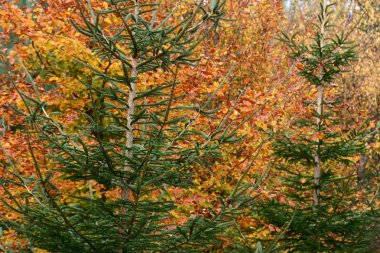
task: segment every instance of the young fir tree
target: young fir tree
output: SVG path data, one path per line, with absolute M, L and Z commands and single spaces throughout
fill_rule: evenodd
M 272 201 L 261 208 L 261 214 L 268 223 L 284 228 L 279 237 L 267 247 L 267 252 L 287 250 L 291 252 L 348 252 L 355 251 L 362 252 L 366 248 L 371 231 L 371 217 L 375 217 L 370 212 L 355 210 L 355 202 L 353 194 L 355 190 L 353 177 L 348 176 L 347 170 L 355 168 L 349 158 L 364 151 L 365 132 L 352 129 L 345 132 L 339 131 L 340 121 L 339 100 L 325 101 L 326 94 L 332 86 L 337 75 L 345 71 L 355 58 L 354 45 L 347 39 L 348 35 L 343 34 L 330 36 L 329 32 L 332 27 L 328 18 L 333 10 L 333 4 L 327 4 L 327 0 L 321 0 L 318 23 L 314 24 L 316 34 L 312 41 L 309 45 L 297 43 L 295 37 L 283 34 L 282 41 L 286 43 L 291 51 L 290 57 L 298 62 L 299 75 L 303 77 L 308 85 L 317 89 L 317 98 L 313 101 L 305 102 L 305 106 L 312 108 L 312 112 L 296 122 L 294 131 L 288 131 L 281 134 L 273 143 L 274 154 L 279 162 L 275 167 L 284 174 L 283 183 L 288 190 L 285 194 L 289 200 L 296 203 L 296 207 Z
M 219 154 L 218 145 L 237 140 L 228 129 L 220 127 L 210 134 L 197 131 L 191 126 L 196 118 L 187 118 L 188 110 L 196 110 L 199 114 L 212 115 L 213 111 L 205 111 L 215 93 L 211 94 L 204 106 L 176 106 L 172 103 L 182 98 L 174 95 L 180 84 L 177 77 L 180 66 L 195 64 L 194 50 L 223 19 L 225 0 L 213 0 L 208 7 L 201 1 L 195 3 L 194 8 L 184 15 L 180 23 L 170 24 L 174 11 L 164 19 L 157 19 L 159 4 L 138 0 L 107 0 L 109 9 L 94 11 L 89 2 L 77 1 L 83 24 L 72 23 L 77 30 L 91 39 L 92 50 L 106 63 L 120 64 L 124 75 L 111 74 L 92 66 L 88 66 L 94 73 L 86 80 L 82 80 L 90 92 L 92 101 L 85 117 L 86 121 L 73 131 L 56 122 L 49 116 L 53 113 L 46 103 L 19 92 L 29 112 L 24 114 L 28 124 L 23 129 L 30 138 L 29 143 L 35 174 L 27 178 L 11 168 L 12 160 L 3 164 L 13 176 L 1 181 L 5 189 L 14 186 L 26 187 L 27 192 L 13 196 L 11 191 L 7 191 L 12 202 L 6 206 L 20 215 L 18 220 L 2 219 L 2 227 L 15 230 L 31 244 L 25 252 L 32 252 L 34 247 L 54 252 L 200 252 L 211 245 L 218 244 L 217 235 L 232 223 L 230 219 L 239 209 L 235 193 L 228 202 L 220 200 L 221 212 L 210 211 L 209 215 L 193 215 L 183 226 L 170 222 L 170 213 L 176 206 L 165 194 L 170 186 L 182 188 L 191 187 L 193 167 L 208 166 Z M 63 182 L 101 185 L 105 192 L 120 189 L 120 196 L 115 198 L 106 194 L 92 194 L 90 185 L 87 193 L 81 191 L 76 195 L 64 199 L 52 178 L 53 172 L 60 174 Z M 140 89 L 140 74 L 161 69 L 172 75 L 173 79 L 168 83 Z M 46 158 L 54 162 L 54 167 L 47 171 L 41 167 L 38 151 L 32 150 L 30 142 L 42 141 L 46 149 Z M 108 16 L 120 20 L 118 24 L 104 32 L 102 25 Z M 158 190 L 163 194 L 159 198 L 151 195 Z M 174 117 L 173 111 L 182 116 Z

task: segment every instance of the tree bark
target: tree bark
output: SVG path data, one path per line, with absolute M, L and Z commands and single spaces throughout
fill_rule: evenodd
M 128 107 L 126 118 L 127 120 L 126 138 L 125 147 L 125 156 L 130 159 L 134 158 L 133 157 L 133 152 L 132 148 L 134 143 L 134 132 L 133 134 L 134 127 L 133 116 L 135 113 L 135 103 L 137 82 L 138 72 L 138 66 L 137 49 L 135 44 L 134 52 L 131 61 L 131 70 L 130 79 L 133 80 L 129 82 Z M 131 192 L 128 187 L 122 185 L 121 190 L 121 200 L 127 200 L 131 198 Z M 139 0 L 135 0 L 134 16 L 136 24 L 138 22 L 139 14 Z M 125 161 L 124 171 L 129 172 L 133 172 L 133 168 L 128 164 L 128 161 Z M 123 205 L 120 210 L 120 216 L 122 217 L 127 214 L 127 208 Z M 122 233 L 124 229 L 122 224 L 119 229 L 119 233 Z M 124 253 L 123 249 L 119 249 L 119 253 Z M 135 36 L 131 32 L 130 36 Z M 130 30 L 127 31 L 130 32 Z M 131 39 L 134 40 L 134 38 Z
M 357 171 L 357 182 L 359 186 L 361 186 L 365 180 L 365 177 L 366 165 L 368 161 L 368 159 L 365 155 L 361 155 L 360 160 L 356 165 Z
M 317 208 L 320 203 L 319 197 L 320 189 L 320 179 L 322 168 L 320 156 L 320 143 L 321 141 L 318 137 L 318 144 L 315 156 L 315 162 L 316 164 L 314 170 L 314 187 L 313 194 L 314 210 L 316 211 Z M 320 118 L 323 112 L 323 86 L 319 84 L 318 89 L 318 93 L 317 110 L 318 116 L 317 121 L 318 133 L 322 132 L 321 131 L 322 120 Z
M 321 140 L 318 136 L 318 144 L 314 159 L 316 164 L 314 170 L 314 179 L 313 202 L 313 211 L 317 211 L 318 207 L 320 204 L 320 179 L 322 171 L 322 167 L 320 154 L 320 150 Z M 317 112 L 318 116 L 317 121 L 318 134 L 321 133 L 322 123 L 321 117 L 323 113 L 323 74 L 324 70 L 323 66 L 323 62 L 320 62 L 319 73 L 318 93 L 317 104 Z M 323 59 L 323 54 L 324 40 L 326 12 L 327 0 L 323 0 L 323 12 L 321 16 L 320 44 L 321 52 L 320 58 Z

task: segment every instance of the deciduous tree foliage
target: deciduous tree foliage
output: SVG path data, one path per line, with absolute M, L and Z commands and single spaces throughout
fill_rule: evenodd
M 309 176 L 293 179 L 292 174 L 306 171 L 291 164 L 286 172 L 276 169 L 282 164 L 273 153 L 273 140 L 280 140 L 279 133 L 288 132 L 310 136 L 312 142 L 321 137 L 307 127 L 299 128 L 292 125 L 300 119 L 315 121 L 314 104 L 305 105 L 303 101 L 315 99 L 318 91 L 306 85 L 304 79 L 296 74 L 305 64 L 286 57 L 287 47 L 277 39 L 281 30 L 295 28 L 282 1 L 54 1 L 7 1 L 0 8 L 2 79 L 0 107 L 2 124 L 1 151 L 1 246 L 3 251 L 96 252 L 201 252 L 245 252 L 287 250 L 295 247 L 282 242 L 295 239 L 300 245 L 303 239 L 291 234 L 316 223 L 305 218 L 304 210 L 311 207 L 312 182 Z M 366 89 L 347 85 L 344 104 L 328 106 L 334 113 L 337 109 L 346 114 L 335 113 L 335 119 L 344 116 L 344 123 L 329 126 L 330 131 L 337 131 L 345 136 L 346 131 L 368 116 L 360 97 L 372 95 Z M 351 191 L 341 198 L 358 212 L 370 208 L 377 209 L 371 186 L 360 190 L 340 183 L 329 188 L 328 196 L 339 196 L 341 186 Z M 334 23 L 353 13 L 353 19 L 347 24 L 372 27 L 377 16 L 370 12 L 371 19 L 356 20 L 364 9 L 374 10 L 375 3 L 361 1 L 359 9 L 338 5 L 334 9 Z M 366 80 L 364 87 L 374 87 L 375 73 L 361 68 L 368 58 L 362 56 L 371 50 L 359 50 L 357 71 L 334 76 L 334 83 L 340 85 L 356 78 Z M 297 29 L 304 31 L 293 43 L 313 34 L 309 20 L 317 9 L 309 0 L 311 10 L 292 1 Z M 322 167 L 340 176 L 348 176 L 354 164 L 339 166 L 334 162 L 329 162 Z M 321 238 L 327 234 L 338 242 L 341 238 L 335 230 L 343 225 L 320 227 L 320 242 L 330 244 Z M 342 90 L 334 85 L 324 91 L 326 101 L 335 100 Z M 304 205 L 290 193 L 295 189 L 303 192 Z M 316 214 L 310 210 L 310 215 L 317 219 L 331 214 L 330 210 Z M 326 200 L 322 193 L 322 203 L 333 205 L 340 199 Z M 263 204 L 271 200 L 271 207 L 263 211 Z M 372 154 L 376 154 L 376 142 L 371 142 Z M 301 181 L 301 190 L 290 183 Z M 356 37 L 357 30 L 352 29 L 351 39 Z M 373 123 L 369 123 L 371 131 L 376 136 Z M 348 218 L 358 221 L 350 212 Z M 368 198 L 363 200 L 365 190 Z
M 296 40 L 296 35 L 290 36 L 284 33 L 282 39 L 287 44 L 291 51 L 290 57 L 298 61 L 299 76 L 303 76 L 309 85 L 317 88 L 316 100 L 305 101 L 305 105 L 311 108 L 309 114 L 297 121 L 293 131 L 286 131 L 277 137 L 273 144 L 274 155 L 280 159 L 279 163 L 275 165 L 279 170 L 286 172 L 283 182 L 288 187 L 286 195 L 297 204 L 292 206 L 285 203 L 271 202 L 262 208 L 262 212 L 271 223 L 284 229 L 283 233 L 269 246 L 269 250 L 283 250 L 287 249 L 293 252 L 307 252 L 348 251 L 354 247 L 359 251 L 365 251 L 373 238 L 372 231 L 377 229 L 377 225 L 371 217 L 379 215 L 372 210 L 358 209 L 352 201 L 352 196 L 356 189 L 352 186 L 354 181 L 347 165 L 352 164 L 352 157 L 356 154 L 364 152 L 364 145 L 366 132 L 361 129 L 342 130 L 339 108 L 342 106 L 339 100 L 331 96 L 326 96 L 337 75 L 345 70 L 355 58 L 354 43 L 348 40 L 348 35 L 343 33 L 334 35 L 328 32 L 332 26 L 329 17 L 334 4 L 327 4 L 327 1 L 321 1 L 318 23 L 314 24 L 315 34 L 309 45 L 305 43 L 299 44 Z M 367 233 L 361 233 L 368 228 Z
M 20 215 L 18 220 L 5 219 L 4 224 L 26 238 L 30 246 L 53 251 L 72 252 L 83 251 L 87 252 L 172 251 L 186 252 L 199 250 L 216 241 L 215 235 L 231 224 L 231 217 L 241 208 L 239 203 L 231 206 L 237 199 L 237 194 L 219 202 L 219 210 L 211 210 L 201 215 L 197 213 L 179 224 L 171 220 L 171 212 L 175 207 L 167 191 L 168 187 L 185 188 L 190 186 L 192 167 L 205 165 L 219 156 L 218 148 L 221 144 L 235 141 L 235 130 L 222 126 L 210 132 L 195 129 L 192 125 L 192 120 L 185 117 L 187 111 L 195 111 L 200 115 L 211 117 L 213 113 L 206 107 L 214 95 L 212 93 L 204 104 L 195 106 L 177 105 L 172 102 L 182 99 L 175 92 L 180 83 L 177 77 L 182 66 L 194 64 L 194 50 L 223 17 L 225 2 L 215 1 L 208 6 L 198 3 L 180 15 L 183 19 L 172 25 L 174 11 L 159 19 L 159 4 L 139 1 L 121 1 L 101 2 L 99 10 L 91 4 L 77 1 L 76 6 L 80 20 L 70 20 L 76 31 L 90 38 L 87 59 L 74 54 L 69 61 L 76 68 L 88 69 L 84 74 L 79 72 L 75 78 L 86 94 L 88 101 L 81 116 L 82 123 L 71 131 L 64 122 L 60 123 L 49 116 L 56 112 L 41 100 L 37 87 L 31 96 L 16 87 L 17 91 L 24 104 L 25 111 L 18 107 L 13 108 L 25 119 L 22 130 L 25 134 L 33 173 L 25 177 L 14 167 L 10 178 L 6 178 L 3 185 L 9 199 L 3 202 Z M 54 182 L 54 177 L 59 181 L 80 185 L 88 185 L 88 189 L 84 188 L 65 196 Z M 144 76 L 159 70 L 164 74 L 159 83 L 144 84 Z M 16 196 L 7 190 L 9 186 L 24 188 L 21 196 Z M 33 142 L 45 146 L 47 154 L 36 151 Z M 55 76 L 62 74 L 52 67 Z M 13 161 L 10 157 L 7 162 L 12 167 Z M 52 76 L 48 81 L 54 81 L 59 78 Z M 63 64 L 62 71 L 71 67 Z M 98 191 L 92 189 L 93 182 Z M 69 74 L 76 74 L 75 69 Z M 173 110 L 181 113 L 172 114 Z M 42 64 L 46 63 L 39 57 Z

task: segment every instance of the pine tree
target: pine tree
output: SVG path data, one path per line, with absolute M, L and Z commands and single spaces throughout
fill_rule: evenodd
M 330 31 L 333 26 L 328 18 L 334 8 L 334 4 L 327 4 L 327 0 L 321 0 L 318 22 L 314 24 L 315 30 L 315 36 L 310 44 L 297 43 L 296 35 L 290 36 L 284 33 L 281 38 L 291 50 L 290 58 L 296 60 L 299 73 L 309 86 L 317 90 L 317 98 L 313 101 L 305 101 L 305 106 L 312 109 L 310 113 L 296 122 L 294 131 L 287 131 L 279 135 L 273 143 L 273 150 L 278 162 L 275 167 L 284 174 L 283 183 L 288 190 L 285 194 L 289 200 L 296 204 L 295 208 L 288 204 L 282 204 L 272 200 L 260 209 L 262 215 L 267 222 L 285 229 L 267 249 L 269 251 L 280 251 L 286 249 L 292 252 L 348 252 L 355 251 L 362 252 L 366 247 L 371 233 L 370 229 L 373 213 L 358 210 L 354 210 L 355 204 L 352 198 L 355 191 L 354 178 L 348 173 L 339 173 L 339 171 L 348 170 L 354 167 L 350 159 L 354 156 L 363 152 L 366 132 L 362 129 L 352 129 L 348 131 L 339 131 L 340 120 L 339 99 L 325 100 L 326 94 L 332 86 L 337 75 L 345 71 L 350 64 L 355 60 L 355 46 L 348 38 L 348 34 L 335 35 L 331 36 Z
M 162 20 L 157 18 L 159 4 L 138 0 L 108 0 L 108 9 L 94 11 L 89 2 L 77 1 L 83 23 L 72 23 L 77 30 L 91 39 L 92 50 L 102 61 L 120 65 L 124 75 L 111 74 L 106 70 L 101 70 L 78 59 L 78 63 L 91 68 L 92 76 L 82 82 L 90 92 L 91 100 L 83 123 L 73 131 L 53 120 L 51 108 L 37 96 L 33 98 L 19 91 L 27 107 L 27 112 L 17 111 L 24 115 L 28 124 L 22 129 L 29 138 L 29 144 L 35 175 L 27 177 L 12 169 L 13 179 L 2 179 L 3 186 L 33 186 L 24 193 L 16 196 L 8 192 L 13 204 L 7 206 L 21 216 L 16 220 L 1 219 L 5 229 L 13 229 L 30 243 L 27 253 L 35 247 L 53 252 L 199 252 L 213 244 L 218 244 L 217 235 L 233 223 L 230 218 L 240 211 L 234 194 L 228 201 L 220 200 L 221 212 L 210 211 L 210 216 L 194 215 L 182 226 L 171 222 L 171 211 L 175 210 L 175 205 L 166 194 L 168 187 L 186 188 L 192 185 L 192 169 L 196 166 L 209 166 L 210 161 L 219 157 L 219 145 L 240 140 L 233 137 L 236 130 L 218 129 L 211 133 L 204 133 L 192 127 L 195 118 L 186 118 L 188 110 L 195 110 L 209 117 L 214 112 L 205 110 L 212 99 L 213 93 L 203 106 L 175 106 L 173 102 L 182 99 L 174 94 L 179 85 L 178 74 L 182 66 L 195 64 L 197 59 L 194 50 L 223 19 L 225 0 L 213 0 L 209 6 L 197 2 L 193 10 L 186 13 L 180 23 L 170 24 L 174 11 Z M 80 183 L 85 185 L 88 181 L 103 187 L 104 194 L 92 194 L 90 185 L 76 195 L 64 198 L 52 175 L 59 173 L 61 182 Z M 139 89 L 141 74 L 161 69 L 173 78 L 165 84 L 153 85 L 144 90 Z M 54 161 L 54 169 L 43 170 L 37 152 L 32 147 L 31 142 L 42 142 L 45 146 L 48 160 Z M 121 23 L 105 33 L 101 21 L 110 16 L 118 18 Z M 110 197 L 105 193 L 119 189 L 120 197 Z M 157 198 L 151 195 L 157 190 L 162 193 Z M 9 161 L 4 166 L 10 167 L 13 162 Z

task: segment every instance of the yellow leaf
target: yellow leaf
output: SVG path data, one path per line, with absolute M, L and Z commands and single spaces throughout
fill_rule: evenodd
M 57 81 L 59 78 L 55 76 L 50 77 L 48 80 L 51 81 Z
M 264 122 L 260 121 L 256 120 L 258 121 L 255 121 L 255 125 L 260 128 L 262 128 L 265 132 L 267 130 L 267 126 Z
M 108 24 L 112 24 L 112 22 L 110 18 L 108 17 L 104 19 L 104 22 Z

